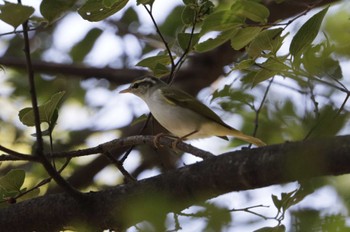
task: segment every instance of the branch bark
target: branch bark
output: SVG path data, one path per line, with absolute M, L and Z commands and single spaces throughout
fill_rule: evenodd
M 178 211 L 197 203 L 229 192 L 251 189 L 327 175 L 337 175 L 350 173 L 350 135 L 299 142 L 293 142 L 252 149 L 226 153 L 161 175 L 97 192 L 86 193 L 86 201 L 82 202 L 77 201 L 67 194 L 53 194 L 21 202 L 0 210 L 0 228 L 5 231 L 56 231 L 64 227 L 86 223 L 93 229 L 99 230 L 108 228 L 125 229 L 143 220 L 147 220 L 150 212 L 154 212 L 154 205 L 145 203 L 153 198 L 164 199 L 165 206 L 156 210 L 160 215 L 174 211 Z M 132 218 L 127 218 L 128 210 L 135 210 L 137 200 L 142 200 L 143 207 L 138 206 L 143 212 Z

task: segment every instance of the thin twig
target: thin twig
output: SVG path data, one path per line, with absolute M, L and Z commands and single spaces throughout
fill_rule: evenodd
M 191 48 L 193 37 L 194 31 L 196 26 L 197 18 L 197 13 L 196 13 L 192 27 L 191 31 L 191 35 L 187 46 L 183 53 L 172 69 L 168 80 L 168 84 L 171 85 L 173 82 L 174 81 L 176 72 L 179 71 L 182 65 L 186 59 L 186 57 L 188 54 Z
M 30 92 L 32 105 L 34 117 L 36 134 L 36 149 L 35 153 L 39 156 L 43 156 L 43 141 L 41 128 L 40 117 L 37 99 L 37 95 L 35 86 L 34 73 L 32 66 L 30 51 L 29 39 L 28 32 L 28 23 L 27 21 L 23 23 L 23 25 L 24 47 L 24 51 L 25 55 L 27 68 Z M 21 0 L 18 0 L 19 4 L 21 4 Z
M 4 155 L 1 157 L 6 157 L 12 160 L 19 160 L 34 161 L 38 162 L 38 161 L 37 157 L 21 153 L 15 151 L 7 148 L 1 145 L 0 146 L 0 150 L 7 153 L 9 155 Z M 4 159 L 5 161 L 5 158 Z
M 263 96 L 263 98 L 260 104 L 258 109 L 254 112 L 256 112 L 255 115 L 255 125 L 254 130 L 252 135 L 255 136 L 256 136 L 258 129 L 259 125 L 259 121 L 260 113 L 262 109 L 262 108 L 264 105 L 269 91 L 272 84 L 274 80 L 274 77 L 272 77 L 267 87 Z M 250 148 L 252 144 L 250 144 L 249 146 Z
M 143 5 L 145 9 L 149 15 L 152 21 L 152 22 L 156 29 L 157 33 L 160 37 L 166 49 L 170 59 L 172 68 L 171 68 L 173 71 L 175 64 L 175 62 L 173 56 L 172 58 L 172 53 L 168 43 L 165 39 L 158 26 L 157 22 L 156 22 L 154 17 L 153 16 L 152 10 L 152 6 L 151 4 L 150 9 L 145 5 Z
M 313 89 L 314 89 L 311 83 L 311 81 L 312 80 L 308 79 L 308 86 L 310 90 L 310 96 L 312 103 L 313 101 L 315 116 L 316 114 L 316 118 L 319 118 L 320 114 L 318 104 L 319 104 L 316 99 Z
M 261 207 L 268 208 L 269 208 L 269 206 L 261 205 L 255 205 L 257 206 L 253 206 L 242 208 L 228 210 L 231 212 L 237 212 L 241 211 L 249 213 L 262 218 L 265 220 L 273 219 L 277 219 L 274 217 L 268 217 L 261 214 L 255 212 L 250 209 L 252 209 Z
M 0 37 L 3 36 L 10 35 L 14 35 L 23 33 L 23 30 L 19 30 L 19 31 L 16 30 L 14 31 L 2 33 L 1 32 Z M 34 31 L 36 30 L 41 26 L 34 28 L 28 28 L 27 32 L 28 31 Z
M 107 151 L 102 154 L 104 155 L 115 165 L 124 176 L 128 182 L 133 182 L 138 181 L 124 168 L 123 163 L 122 163 L 115 158 L 109 151 Z
M 124 154 L 120 160 L 121 164 L 123 164 L 128 157 L 131 152 L 134 148 L 135 147 L 134 145 L 129 148 L 128 149 Z M 146 121 L 143 125 L 143 126 L 140 130 L 138 134 L 142 134 L 143 132 L 146 128 L 148 124 L 152 117 L 152 115 L 150 112 L 147 117 Z
M 336 113 L 335 118 L 339 116 L 342 111 L 343 111 L 346 104 L 350 96 L 350 91 L 346 96 L 341 106 Z
M 73 197 L 77 199 L 81 199 L 82 195 L 80 192 L 75 189 L 69 184 L 63 178 L 53 167 L 47 158 L 44 154 L 43 138 L 42 135 L 40 119 L 38 104 L 37 100 L 37 96 L 35 84 L 34 75 L 31 58 L 28 31 L 28 21 L 25 21 L 22 25 L 23 29 L 24 45 L 24 51 L 26 59 L 27 70 L 28 74 L 29 86 L 33 111 L 35 124 L 36 136 L 36 144 L 35 155 L 39 158 L 41 163 L 49 174 L 56 182 L 60 186 L 64 189 Z M 18 3 L 22 5 L 21 0 L 18 0 Z

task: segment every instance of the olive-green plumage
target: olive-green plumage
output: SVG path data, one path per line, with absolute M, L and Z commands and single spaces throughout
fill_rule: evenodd
M 144 100 L 148 106 L 152 114 L 160 124 L 173 134 L 181 138 L 192 139 L 203 138 L 212 136 L 216 136 L 226 139 L 228 138 L 225 136 L 233 136 L 244 141 L 260 146 L 267 145 L 257 138 L 246 135 L 226 124 L 217 114 L 204 104 L 189 94 L 177 88 L 168 85 L 159 79 L 151 76 L 147 76 L 132 83 L 129 88 L 121 91 L 121 93 L 132 93 Z

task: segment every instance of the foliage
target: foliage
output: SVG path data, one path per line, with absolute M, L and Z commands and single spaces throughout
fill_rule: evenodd
M 55 186 L 49 184 L 51 177 L 59 184 L 56 177 L 78 176 L 78 171 L 87 172 L 87 165 L 73 159 L 54 158 L 54 152 L 76 150 L 81 147 L 87 147 L 91 140 L 96 144 L 102 143 L 101 137 L 110 136 L 130 135 L 131 128 L 140 126 L 139 131 L 150 130 L 150 117 L 136 117 L 142 113 L 139 106 L 134 107 L 136 118 L 130 127 L 113 124 L 108 117 L 112 117 L 114 121 L 121 119 L 121 111 L 116 112 L 110 109 L 125 106 L 113 94 L 115 87 L 126 83 L 125 76 L 130 77 L 133 71 L 145 70 L 157 77 L 165 77 L 168 84 L 178 84 L 195 94 L 217 80 L 227 76 L 225 83 L 212 93 L 210 102 L 227 115 L 238 114 L 242 120 L 241 130 L 254 135 L 271 144 L 315 138 L 332 137 L 348 129 L 347 121 L 349 113 L 348 100 L 350 94 L 344 68 L 349 56 L 349 33 L 344 33 L 344 28 L 348 28 L 349 9 L 345 7 L 331 10 L 330 6 L 317 7 L 312 5 L 288 19 L 282 18 L 273 22 L 270 18 L 273 13 L 265 1 L 251 0 L 224 1 L 196 0 L 185 0 L 171 11 L 162 22 L 156 18 L 159 1 L 139 0 L 136 5 L 126 0 L 92 0 L 82 1 L 42 0 L 39 8 L 5 1 L 0 6 L 0 21 L 11 26 L 11 30 L 1 32 L 4 49 L 1 60 L 4 90 L 0 89 L 0 104 L 11 108 L 0 113 L 3 126 L 0 132 L 11 140 L 1 139 L 0 148 L 5 153 L 0 171 L 0 197 L 1 207 L 45 193 L 43 184 L 51 191 L 55 191 Z M 322 179 L 312 191 L 306 191 L 303 185 L 294 190 L 273 193 L 271 206 L 278 213 L 274 216 L 257 213 L 266 204 L 238 208 L 212 203 L 195 206 L 187 212 L 174 212 L 173 223 L 169 223 L 170 216 L 162 213 L 167 203 L 159 196 L 149 197 L 147 203 L 155 212 L 133 210 L 143 204 L 138 201 L 128 209 L 130 218 L 146 216 L 150 224 L 142 223 L 135 228 L 159 230 L 172 226 L 177 230 L 184 228 L 179 218 L 200 219 L 205 222 L 204 231 L 218 231 L 234 227 L 236 215 L 245 213 L 259 218 L 258 222 L 265 221 L 276 223 L 273 227 L 263 225 L 260 231 L 308 231 L 313 228 L 328 231 L 346 229 L 345 216 L 337 213 L 325 215 L 316 208 L 292 208 L 318 189 L 331 184 L 327 179 Z M 113 180 L 113 185 L 122 183 L 123 177 L 131 181 L 152 168 L 162 171 L 179 167 L 184 163 L 182 154 L 175 157 L 169 150 L 160 156 L 153 150 L 141 146 L 131 148 L 128 152 L 106 157 L 124 174 Z M 110 163 L 94 166 L 96 159 L 90 163 L 95 171 L 86 175 L 86 184 L 76 183 L 81 190 L 100 189 L 105 183 L 92 179 Z M 70 17 L 76 17 L 80 24 L 88 25 L 80 39 L 69 38 Z M 128 154 L 134 149 L 140 152 L 140 160 L 133 173 L 128 173 L 123 164 L 133 158 Z M 19 163 L 11 162 L 12 158 L 36 156 L 38 149 L 42 156 L 34 164 L 28 161 Z M 96 69 L 105 71 L 102 80 L 96 70 L 88 68 L 101 60 L 108 60 Z M 59 49 L 59 41 L 71 39 L 69 48 Z M 6 58 L 25 61 L 22 66 L 6 63 Z M 117 39 L 119 44 L 103 42 L 106 37 Z M 31 48 L 22 52 L 23 42 L 28 42 Z M 148 19 L 141 18 L 140 10 L 148 13 Z M 233 140 L 229 146 L 242 145 L 239 141 Z M 339 192 L 339 197 L 349 198 L 346 194 Z M 46 167 L 50 164 L 56 176 Z M 44 122 L 48 125 L 45 131 L 41 126 Z M 294 218 L 292 222 L 286 221 L 288 216 Z M 145 24 L 145 20 L 151 21 L 151 26 Z M 30 81 L 35 80 L 34 91 Z M 91 119 L 84 122 L 85 115 Z M 279 1 L 282 7 L 285 1 Z M 23 29 L 17 29 L 23 23 Z M 33 98 L 38 101 L 36 106 Z

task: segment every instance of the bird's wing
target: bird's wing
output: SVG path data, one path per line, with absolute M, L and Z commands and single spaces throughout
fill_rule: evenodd
M 202 115 L 207 118 L 212 120 L 228 128 L 235 130 L 235 129 L 231 127 L 224 122 L 222 120 L 217 114 L 204 104 L 199 101 L 189 94 L 179 89 L 177 89 L 173 87 L 169 88 L 170 87 L 165 87 L 161 90 L 163 94 L 167 101 L 173 102 L 175 104 L 193 111 Z

